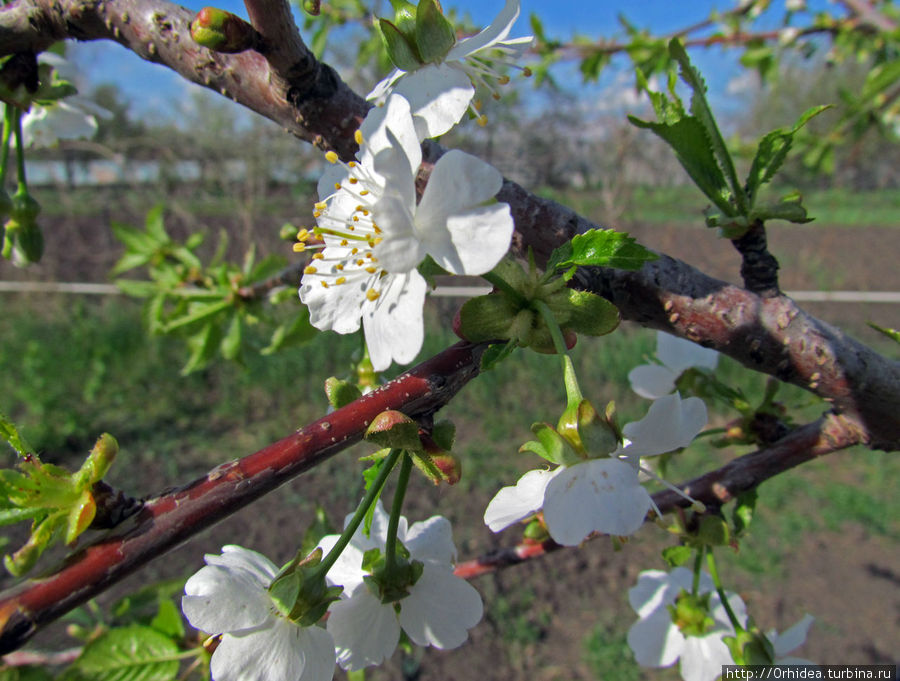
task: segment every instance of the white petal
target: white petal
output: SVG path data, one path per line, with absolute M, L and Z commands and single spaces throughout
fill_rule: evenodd
M 383 105 L 393 86 L 396 81 L 403 76 L 406 72 L 395 68 L 390 74 L 379 82 L 365 98 L 369 101 L 373 101 L 378 106 Z
M 483 613 L 482 600 L 476 589 L 466 581 L 454 575 L 450 569 L 426 563 L 421 577 L 410 590 L 410 595 L 401 601 L 400 622 L 403 629 L 414 643 L 423 646 L 431 645 L 440 649 L 456 648 L 468 638 L 468 630 L 479 622 Z
M 656 354 L 659 359 L 677 375 L 689 368 L 694 367 L 713 369 L 717 366 L 718 352 L 703 347 L 690 341 L 659 331 L 657 335 L 657 349 Z
M 414 120 L 415 130 L 419 139 L 433 138 L 444 134 L 460 121 L 465 114 L 474 95 L 475 90 L 468 75 L 462 70 L 447 64 L 438 64 L 425 66 L 404 76 L 395 85 L 394 92 L 407 98 Z
M 267 588 L 279 570 L 267 557 L 260 553 L 237 545 L 224 545 L 221 554 L 205 554 L 205 562 L 210 565 L 234 569 L 245 570 L 255 576 L 263 587 Z
M 781 658 L 805 643 L 810 627 L 815 619 L 807 613 L 800 621 L 780 634 L 776 634 L 774 631 L 769 633 L 769 638 L 773 645 L 776 657 Z M 778 664 L 784 664 L 780 660 Z
M 693 579 L 693 572 L 683 567 L 678 567 L 667 573 L 660 570 L 645 570 L 639 574 L 637 584 L 629 590 L 629 601 L 632 607 L 640 617 L 646 617 L 653 611 L 674 603 L 681 590 L 691 590 Z M 713 586 L 711 578 L 705 573 L 701 573 L 699 593 L 705 593 L 712 590 Z
M 666 395 L 675 390 L 675 381 L 678 376 L 666 367 L 658 365 L 640 365 L 629 371 L 628 378 L 633 390 L 642 397 L 649 399 L 656 399 Z
M 450 50 L 445 59 L 450 60 L 460 59 L 483 49 L 506 38 L 519 15 L 520 9 L 519 0 L 506 0 L 505 6 L 490 25 L 474 36 L 461 40 Z
M 454 274 L 481 274 L 492 269 L 508 250 L 514 227 L 508 204 L 502 203 L 480 205 L 494 197 L 502 185 L 502 177 L 496 169 L 470 155 L 454 150 L 444 155 L 435 167 L 416 213 L 415 223 L 429 254 L 443 267 Z
M 369 590 L 366 586 L 362 585 L 355 590 L 349 599 L 338 601 L 331 605 L 327 626 L 328 631 L 334 639 L 339 664 L 346 670 L 356 670 L 371 665 L 378 665 L 393 654 L 399 641 L 400 627 L 397 616 L 392 605 L 382 603 Z
M 360 151 L 360 162 L 368 167 L 379 153 L 392 147 L 400 149 L 408 160 L 409 165 L 415 172 L 421 162 L 421 148 L 416 133 L 410 103 L 402 96 L 393 93 L 387 100 L 384 106 L 370 109 L 360 128 L 364 143 Z M 390 129 L 391 135 L 387 134 Z
M 416 270 L 406 274 L 390 275 L 381 279 L 383 287 L 379 299 L 363 308 L 363 323 L 366 341 L 374 371 L 385 371 L 393 360 L 399 364 L 407 364 L 413 361 L 420 350 L 424 339 L 423 305 L 427 286 L 425 280 Z
M 723 665 L 735 664 L 732 657 L 720 634 L 713 634 L 702 637 L 686 637 L 681 657 L 680 672 L 684 681 L 713 681 L 721 675 Z
M 248 629 L 262 624 L 270 618 L 274 606 L 266 590 L 274 573 L 274 566 L 257 553 L 238 547 L 225 547 L 241 551 L 232 551 L 226 556 L 206 556 L 207 563 L 221 562 L 222 564 L 208 564 L 188 579 L 185 585 L 185 595 L 182 599 L 182 611 L 194 627 L 211 634 Z M 257 557 L 265 562 L 258 562 Z
M 689 445 L 707 422 L 707 412 L 705 404 L 700 398 L 692 397 L 684 400 L 677 393 L 659 398 L 654 401 L 645 417 L 639 421 L 626 424 L 623 428 L 623 434 L 632 441 L 632 445 L 623 451 L 630 457 L 647 456 L 665 453 Z
M 456 559 L 456 548 L 452 539 L 452 527 L 450 521 L 442 516 L 433 516 L 427 520 L 414 523 L 409 529 L 409 531 L 400 539 L 409 551 L 412 559 L 448 566 Z
M 363 575 L 362 564 L 364 551 L 360 549 L 351 542 L 342 552 L 329 570 L 326 577 L 329 584 L 344 587 L 344 596 L 348 595 L 363 583 Z M 328 535 L 321 540 L 319 544 L 326 556 L 336 543 L 340 535 Z
M 523 519 L 535 513 L 542 508 L 546 488 L 549 482 L 564 468 L 560 467 L 552 471 L 542 469 L 530 471 L 521 477 L 515 486 L 503 487 L 490 502 L 484 514 L 484 523 L 494 532 L 498 532 Z
M 62 139 L 92 138 L 98 127 L 95 117 L 72 105 L 64 100 L 60 100 L 51 105 L 43 106 L 36 104 L 22 117 L 23 142 L 24 146 L 47 147 L 55 146 Z
M 415 205 L 410 206 L 398 195 L 390 193 L 381 198 L 373 207 L 373 214 L 379 226 L 385 231 L 384 240 L 376 245 L 373 252 L 378 261 L 378 265 L 391 274 L 401 274 L 414 270 L 426 255 L 425 245 L 421 242 L 415 230 L 412 213 Z M 412 187 L 412 181 L 410 176 L 410 187 Z
M 324 630 L 316 627 L 304 628 L 281 618 L 274 618 L 273 624 L 242 635 L 225 634 L 213 655 L 211 662 L 211 673 L 215 681 L 327 681 L 333 677 L 335 659 L 334 646 L 330 635 Z
M 326 288 L 321 285 L 325 278 L 314 274 L 305 274 L 302 280 L 299 295 L 302 302 L 310 309 L 310 324 L 321 330 L 332 330 L 341 334 L 353 333 L 359 329 L 363 306 L 366 299 L 366 293 L 372 282 L 377 281 L 377 274 L 368 280 L 362 279 L 354 280 L 342 285 L 330 285 Z M 323 252 L 327 258 L 330 249 L 327 248 Z
M 728 615 L 717 593 L 713 593 L 710 602 L 710 613 L 716 623 L 710 632 L 717 632 L 723 635 L 733 635 L 734 628 Z M 733 613 L 742 626 L 746 626 L 747 618 L 746 606 L 741 597 L 733 592 L 726 592 L 726 596 Z
M 636 661 L 639 665 L 647 667 L 665 667 L 673 664 L 681 654 L 684 646 L 685 638 L 671 620 L 669 612 L 664 609 L 654 611 L 648 616 L 639 620 L 632 625 L 627 634 L 627 643 L 634 653 Z
M 642 524 L 651 504 L 649 495 L 639 482 L 636 470 L 628 464 L 614 459 L 595 459 L 566 468 L 547 485 L 544 501 L 544 517 L 551 537 L 560 544 L 570 546 L 579 545 L 592 531 L 624 536 L 634 533 Z

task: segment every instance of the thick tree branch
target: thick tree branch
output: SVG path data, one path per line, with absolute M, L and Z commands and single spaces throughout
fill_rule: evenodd
M 725 465 L 679 486 L 695 499 L 715 508 L 756 487 L 764 481 L 789 469 L 816 458 L 860 443 L 858 426 L 843 417 L 829 415 L 815 422 L 796 429 L 770 447 L 737 458 Z M 475 559 L 457 564 L 454 574 L 467 579 L 521 563 L 557 550 L 564 547 L 551 540 L 540 543 L 525 543 L 512 547 L 500 549 Z M 661 512 L 666 513 L 690 505 L 684 498 L 669 490 L 664 490 L 653 495 L 654 501 Z
M 405 373 L 390 383 L 254 454 L 219 466 L 205 476 L 185 486 L 146 501 L 140 511 L 126 520 L 107 535 L 76 552 L 58 570 L 46 577 L 28 580 L 0 595 L 0 655 L 20 647 L 41 627 L 88 600 L 150 561 L 341 450 L 359 441 L 373 418 L 383 411 L 393 408 L 425 421 L 452 398 L 477 373 L 484 346 L 459 343 Z

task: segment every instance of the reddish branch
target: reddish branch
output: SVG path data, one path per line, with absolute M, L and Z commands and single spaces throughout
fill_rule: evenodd
M 376 415 L 388 409 L 400 410 L 425 422 L 477 374 L 483 346 L 459 343 L 412 369 L 390 383 L 275 443 L 242 459 L 221 465 L 205 476 L 185 486 L 147 501 L 141 510 L 105 536 L 75 553 L 54 573 L 44 578 L 28 580 L 0 595 L 0 655 L 16 649 L 31 637 L 37 629 L 101 592 L 148 562 L 287 481 L 361 439 L 367 426 Z
M 859 429 L 845 418 L 830 415 L 815 422 L 796 429 L 770 447 L 737 458 L 720 468 L 679 486 L 694 498 L 714 508 L 719 506 L 754 488 L 766 480 L 789 469 L 826 454 L 858 444 Z M 468 579 L 527 561 L 554 551 L 562 547 L 551 539 L 538 544 L 523 543 L 517 546 L 497 550 L 479 558 L 457 564 L 455 572 L 458 576 Z M 684 498 L 669 489 L 653 494 L 654 501 L 661 512 L 666 513 L 689 505 Z

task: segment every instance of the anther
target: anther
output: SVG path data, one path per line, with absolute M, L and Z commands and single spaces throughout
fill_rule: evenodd
M 373 289 L 369 289 L 366 294 L 367 299 L 370 301 L 374 301 L 379 298 L 380 294 L 380 293 Z
M 357 143 L 358 145 L 362 145 L 363 143 L 363 136 L 360 130 L 358 129 L 357 129 L 354 134 L 354 139 Z
M 336 152 L 332 151 L 328 151 L 325 155 L 326 160 L 330 163 L 336 164 L 339 158 Z
M 304 268 L 304 274 L 313 274 L 317 273 L 317 268 L 311 265 L 310 265 Z

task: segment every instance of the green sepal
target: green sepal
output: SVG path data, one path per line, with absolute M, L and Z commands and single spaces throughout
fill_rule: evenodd
M 44 240 L 42 230 L 35 222 L 22 224 L 16 235 L 16 239 L 13 249 L 13 264 L 23 267 L 39 262 L 44 251 Z
M 734 636 L 723 637 L 723 641 L 731 653 L 735 663 L 741 665 L 772 665 L 775 661 L 775 651 L 774 647 L 765 635 L 756 626 L 751 623 L 748 629 L 739 629 Z
M 495 340 L 513 340 L 517 338 L 513 330 L 517 317 L 521 311 L 519 306 L 508 297 L 502 294 L 496 293 L 475 297 L 465 302 L 459 313 L 459 326 L 461 335 L 467 340 L 474 343 L 485 342 Z
M 435 485 L 439 485 L 445 478 L 441 470 L 437 467 L 432 459 L 431 455 L 423 451 L 417 452 L 410 452 L 414 466 L 431 482 Z
M 668 546 L 662 552 L 662 556 L 666 563 L 671 567 L 677 567 L 686 564 L 693 554 L 693 548 L 684 545 Z
M 444 419 L 435 423 L 432 429 L 431 436 L 434 441 L 442 450 L 451 451 L 455 442 L 456 431 L 456 427 L 454 423 L 448 419 Z
M 439 0 L 420 0 L 417 7 L 415 34 L 416 43 L 420 56 L 425 63 L 431 63 L 443 58 L 456 43 L 456 33 L 454 27 L 443 15 Z
M 802 198 L 800 194 L 795 192 L 782 197 L 778 203 L 757 205 L 753 209 L 751 215 L 758 221 L 765 221 L 775 219 L 783 220 L 798 224 L 803 224 L 813 221 L 814 218 L 808 217 L 807 210 L 802 204 Z
M 333 377 L 329 377 L 325 382 L 325 392 L 329 403 L 334 409 L 338 409 L 359 399 L 362 395 L 361 391 L 355 384 Z
M 364 438 L 368 441 L 380 446 L 411 451 L 421 451 L 423 447 L 418 433 L 419 427 L 415 421 L 401 412 L 394 410 L 387 410 L 377 415 L 367 429 Z
M 76 540 L 90 525 L 96 514 L 96 503 L 89 489 L 84 489 L 78 500 L 70 509 L 67 518 L 66 529 L 64 541 L 67 545 L 73 544 Z
M 482 373 L 490 370 L 497 366 L 502 361 L 511 355 L 514 350 L 518 347 L 515 341 L 511 340 L 504 344 L 493 344 L 488 347 L 481 356 L 480 369 Z
M 732 520 L 736 537 L 739 536 L 748 528 L 752 521 L 756 506 L 758 493 L 756 488 L 755 488 L 738 495 L 735 505 L 732 512 Z
M 568 306 L 566 318 L 560 322 L 564 327 L 578 333 L 594 336 L 600 336 L 608 334 L 617 328 L 620 320 L 618 309 L 610 302 L 602 297 L 586 291 L 565 289 Z
M 695 537 L 696 541 L 705 546 L 725 546 L 730 544 L 731 540 L 731 532 L 727 522 L 719 516 L 711 514 L 705 514 L 700 517 L 699 524 Z
M 867 325 L 891 339 L 900 344 L 900 330 L 895 329 L 881 326 L 870 321 L 866 323 Z
M 393 64 L 399 69 L 406 71 L 412 71 L 420 67 L 423 63 L 417 52 L 417 49 L 400 29 L 389 20 L 380 17 L 377 24 L 384 46 Z
M 668 605 L 667 609 L 680 630 L 686 636 L 704 636 L 715 623 L 714 619 L 710 615 L 709 604 L 712 592 L 699 595 L 693 595 L 686 591 L 682 590 L 673 605 Z
M 519 449 L 520 453 L 528 451 L 533 453 L 556 465 L 570 465 L 582 461 L 568 446 L 566 442 L 551 425 L 541 422 L 535 422 L 530 428 L 538 439 L 524 443 Z

